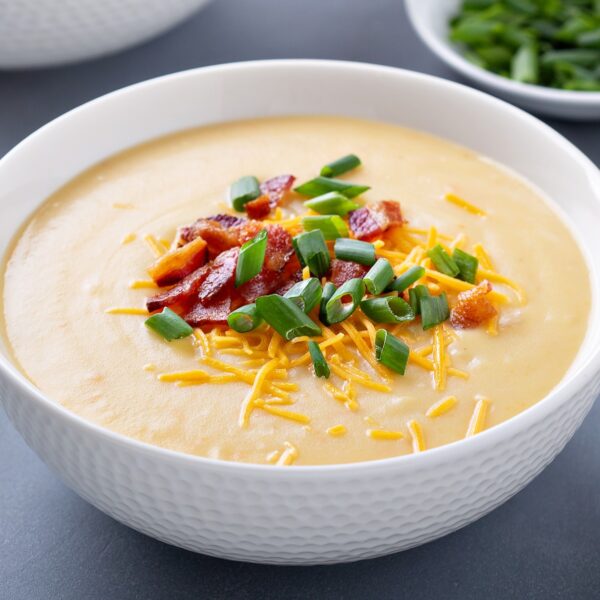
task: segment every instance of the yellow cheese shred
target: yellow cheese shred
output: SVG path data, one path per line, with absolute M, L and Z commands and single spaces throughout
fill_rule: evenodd
M 329 382 L 325 382 L 323 388 L 331 397 L 345 405 L 348 409 L 354 412 L 358 410 L 359 406 L 355 399 L 345 392 L 341 390 Z
M 370 378 L 367 378 L 350 371 L 340 365 L 334 363 L 330 363 L 330 370 L 343 379 L 349 379 L 358 384 L 373 390 L 390 393 L 393 390 L 387 385 L 374 381 Z
M 251 388 L 242 404 L 238 421 L 239 427 L 247 427 L 250 414 L 254 406 L 254 401 L 258 399 L 262 391 L 262 387 L 271 371 L 273 371 L 279 364 L 279 359 L 273 359 L 260 368 L 255 377 Z
M 275 465 L 282 466 L 290 466 L 296 461 L 299 456 L 299 452 L 297 448 L 290 442 L 284 441 L 285 449 L 277 461 Z
M 489 400 L 485 398 L 481 397 L 477 401 L 473 413 L 471 417 L 465 437 L 470 437 L 482 431 L 485 427 L 485 422 L 489 405 Z
M 303 414 L 282 409 L 260 400 L 254 400 L 254 406 L 263 410 L 273 415 L 278 416 L 293 421 L 304 424 L 308 424 L 310 422 L 310 418 Z
M 434 327 L 433 334 L 433 361 L 435 390 L 442 391 L 446 388 L 447 374 L 447 364 L 444 331 L 443 325 L 440 324 Z
M 344 425 L 340 424 L 328 428 L 326 431 L 327 434 L 333 437 L 339 437 L 344 435 L 347 433 L 347 429 Z
M 128 307 L 112 307 L 105 309 L 104 313 L 109 314 L 134 315 L 149 315 L 148 311 L 144 308 Z
M 486 216 L 487 214 L 484 210 L 467 201 L 461 197 L 453 193 L 447 193 L 444 197 L 446 201 L 447 201 L 466 210 L 471 213 L 480 216 Z
M 449 396 L 444 398 L 430 406 L 426 412 L 426 416 L 430 418 L 435 418 L 440 416 L 444 414 L 453 408 L 457 404 L 457 400 L 456 396 Z
M 412 448 L 414 453 L 423 452 L 426 448 L 422 428 L 419 422 L 413 419 L 407 423 L 407 427 L 411 436 L 412 442 Z
M 355 327 L 347 321 L 342 321 L 341 326 L 356 346 L 359 352 L 363 357 L 371 366 L 378 375 L 387 381 L 389 376 L 385 369 L 378 363 L 371 349 L 366 345 L 364 341 L 359 335 Z
M 146 243 L 156 258 L 160 257 L 166 253 L 166 250 L 163 245 L 159 243 L 157 239 L 151 234 L 146 234 L 143 239 Z
M 136 240 L 137 238 L 136 234 L 134 233 L 127 233 L 121 240 L 121 244 L 125 245 L 130 243 Z
M 204 332 L 200 328 L 195 328 L 193 334 L 194 338 L 197 342 L 198 347 L 200 347 L 202 356 L 210 356 L 212 352 L 210 344 L 208 338 Z
M 493 264 L 487 252 L 481 243 L 477 243 L 473 245 L 473 250 L 475 255 L 478 260 L 481 267 L 488 270 L 494 270 Z
M 403 433 L 399 431 L 386 430 L 380 429 L 368 429 L 366 433 L 370 438 L 377 440 L 382 440 L 388 441 L 399 440 L 404 437 Z
M 493 271 L 481 268 L 478 268 L 477 275 L 478 281 L 486 279 L 492 282 L 502 283 L 512 288 L 516 295 L 521 306 L 527 302 L 527 298 L 524 289 L 511 279 Z
M 128 288 L 132 289 L 158 289 L 159 286 L 152 280 L 133 280 L 129 282 Z
M 302 270 L 302 279 L 305 280 L 309 279 L 311 277 L 310 270 L 308 266 L 305 266 Z
M 426 268 L 426 276 L 436 281 L 446 288 L 459 292 L 469 290 L 475 287 L 473 284 L 450 277 L 440 272 Z M 494 290 L 493 290 L 487 295 L 490 299 L 502 304 L 508 303 L 508 299 L 505 295 Z

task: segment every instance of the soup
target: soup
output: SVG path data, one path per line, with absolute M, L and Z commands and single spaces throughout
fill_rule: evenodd
M 6 260 L 3 278 L 3 325 L 8 345 L 24 374 L 48 396 L 89 421 L 144 442 L 187 453 L 224 460 L 280 465 L 316 465 L 372 460 L 419 452 L 462 439 L 505 421 L 543 398 L 563 377 L 575 357 L 586 330 L 590 291 L 586 265 L 572 234 L 554 210 L 526 182 L 471 151 L 426 134 L 376 122 L 330 117 L 288 117 L 226 123 L 178 133 L 123 152 L 86 171 L 50 197 L 25 225 Z M 204 270 L 192 297 L 204 296 L 203 306 L 182 306 L 181 284 Z M 325 303 L 322 285 L 334 278 L 340 297 Z M 278 234 L 286 249 L 265 275 Z M 229 314 L 248 302 L 262 309 L 227 320 Z M 323 166 L 350 152 L 361 158 L 337 162 L 316 181 Z M 578 292 L 576 305 L 559 283 L 568 280 Z M 233 181 L 232 195 L 242 212 L 233 210 L 225 195 Z M 313 252 L 324 237 L 327 257 Z M 222 283 L 214 274 L 227 272 L 227 291 Z M 294 251 L 290 239 L 305 235 Z M 270 190 L 256 183 L 279 182 Z M 258 292 L 245 292 L 259 280 Z

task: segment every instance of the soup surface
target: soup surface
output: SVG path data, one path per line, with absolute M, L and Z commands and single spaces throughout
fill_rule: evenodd
M 583 340 L 589 308 L 589 286 L 586 265 L 570 232 L 553 210 L 526 183 L 469 150 L 425 134 L 381 123 L 330 117 L 291 117 L 237 122 L 191 130 L 154 141 L 114 156 L 84 173 L 50 197 L 27 223 L 8 257 L 3 278 L 4 327 L 8 343 L 20 368 L 44 393 L 87 420 L 145 442 L 188 453 L 231 461 L 306 465 L 353 462 L 397 456 L 449 443 L 508 419 L 543 398 L 562 379 Z M 293 173 L 301 183 L 317 175 L 322 165 L 351 151 L 361 157 L 363 166 L 341 177 L 371 186 L 363 201 L 390 199 L 400 201 L 408 234 L 426 250 L 436 232 L 447 248 L 457 246 L 480 257 L 480 268 L 506 302 L 495 303 L 500 316 L 475 328 L 460 329 L 444 324 L 445 381 L 441 386 L 430 366 L 437 363 L 430 330 L 424 332 L 417 321 L 404 327 L 402 336 L 414 352 L 403 376 L 392 373 L 384 383 L 392 391 L 380 391 L 334 372 L 329 380 L 315 377 L 309 365 L 281 365 L 283 381 L 298 384 L 286 403 L 252 411 L 245 427 L 239 425 L 240 408 L 253 383 L 229 376 L 219 383 L 165 381 L 160 375 L 203 369 L 216 376 L 226 373 L 202 362 L 202 344 L 194 336 L 168 343 L 144 326 L 145 316 L 106 311 L 111 307 L 143 307 L 145 298 L 154 293 L 146 270 L 154 259 L 147 240 L 172 240 L 179 225 L 227 210 L 225 191 L 240 175 L 254 174 L 261 180 L 283 173 Z M 243 351 L 243 342 L 220 340 L 227 337 L 222 329 L 211 347 L 212 357 L 254 374 L 262 363 Z M 344 347 L 357 358 L 353 365 L 376 382 L 383 381 L 348 339 L 347 331 L 338 325 L 330 328 L 345 335 Z M 292 360 L 306 352 L 306 342 L 284 343 L 280 346 Z M 480 208 L 480 215 L 445 199 L 450 192 Z M 282 205 L 283 219 L 302 208 L 300 199 Z M 355 316 L 353 326 L 371 350 L 369 332 Z M 579 295 L 576 305 L 558 282 L 568 280 Z M 347 398 L 355 398 L 354 410 L 349 410 Z M 439 410 L 430 407 L 450 397 Z

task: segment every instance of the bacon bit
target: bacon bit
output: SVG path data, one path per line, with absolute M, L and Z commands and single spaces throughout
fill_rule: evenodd
M 253 219 L 261 219 L 269 215 L 271 208 L 269 197 L 265 195 L 263 195 L 253 200 L 246 203 L 244 207 L 249 217 Z
M 295 284 L 302 280 L 302 270 L 298 269 L 291 273 L 289 277 L 284 278 L 285 282 L 279 287 L 273 292 L 280 295 L 285 295 Z M 288 270 L 286 267 L 286 271 Z
M 351 230 L 356 238 L 362 240 L 370 240 L 380 235 L 391 226 L 399 226 L 404 223 L 399 202 L 388 200 L 383 200 L 368 205 L 351 212 L 349 218 L 349 225 Z
M 266 195 L 269 199 L 270 207 L 274 208 L 280 204 L 284 197 L 291 188 L 295 180 L 295 177 L 291 175 L 279 175 L 281 176 L 274 177 L 260 184 L 260 188 L 261 194 Z
M 169 252 L 160 257 L 147 271 L 159 287 L 176 283 L 206 263 L 207 253 L 207 243 L 201 238 L 197 238 L 190 243 Z
M 331 281 L 337 288 L 347 281 L 354 278 L 362 278 L 368 272 L 368 268 L 360 264 L 354 262 L 337 259 L 333 259 L 331 266 Z
M 226 323 L 228 315 L 231 311 L 232 300 L 228 293 L 222 297 L 206 305 L 199 302 L 182 318 L 195 328 L 203 325 L 214 325 Z
M 232 286 L 234 280 L 239 252 L 239 248 L 236 247 L 222 253 L 217 257 L 209 268 L 209 272 L 200 289 L 198 295 L 199 300 L 205 304 L 223 291 Z
M 248 220 L 244 217 L 239 217 L 235 215 L 221 213 L 207 218 L 210 220 L 215 221 L 225 228 L 229 228 L 243 224 Z
M 186 277 L 179 283 L 168 290 L 146 299 L 146 306 L 148 311 L 152 312 L 178 304 L 189 302 L 192 298 L 196 298 L 201 285 L 208 275 L 210 270 L 210 263 L 201 267 Z
M 458 295 L 458 302 L 452 310 L 450 320 L 453 327 L 458 328 L 473 328 L 487 321 L 496 315 L 497 311 L 486 295 L 493 289 L 488 280 L 483 280 L 475 287 L 469 290 L 462 292 Z
M 239 245 L 240 231 L 240 226 L 225 227 L 217 221 L 210 219 L 202 218 L 195 221 L 192 225 L 183 227 L 179 229 L 178 234 L 179 244 L 183 245 L 188 243 L 201 236 L 207 243 L 209 253 L 213 258 L 222 252 Z

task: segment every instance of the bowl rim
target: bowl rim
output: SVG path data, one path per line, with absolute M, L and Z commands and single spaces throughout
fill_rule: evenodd
M 508 95 L 516 95 L 541 101 L 564 102 L 588 107 L 600 105 L 600 92 L 589 92 L 570 90 L 563 90 L 537 85 L 514 81 L 503 77 L 476 65 L 467 60 L 449 40 L 441 40 L 432 30 L 428 21 L 420 16 L 419 6 L 423 5 L 421 0 L 405 0 L 406 11 L 414 29 L 425 44 L 444 62 L 466 76 L 479 81 L 490 88 L 495 88 Z
M 574 396 L 591 382 L 600 369 L 600 347 L 595 349 L 591 347 L 587 355 L 576 355 L 575 361 L 580 362 L 576 370 L 569 370 L 558 384 L 545 396 L 533 405 L 509 419 L 474 436 L 462 439 L 422 452 L 374 460 L 338 464 L 312 465 L 295 465 L 292 469 L 282 466 L 230 461 L 189 454 L 144 442 L 109 429 L 85 419 L 46 395 L 29 380 L 10 359 L 0 353 L 0 375 L 22 394 L 26 394 L 59 418 L 64 419 L 71 425 L 82 428 L 84 433 L 117 445 L 127 447 L 147 455 L 157 455 L 166 461 L 183 462 L 189 465 L 216 470 L 229 469 L 268 476 L 302 478 L 319 474 L 340 475 L 398 468 L 415 468 L 423 463 L 448 462 L 450 458 L 459 459 L 463 454 L 485 450 L 513 435 L 513 431 L 528 428 L 552 412 L 554 407 Z M 399 77 L 409 81 L 423 82 L 448 88 L 455 93 L 473 97 L 500 110 L 508 112 L 549 136 L 584 169 L 597 191 L 596 202 L 600 203 L 600 172 L 592 161 L 572 143 L 548 125 L 523 110 L 493 96 L 462 84 L 431 75 L 394 67 L 350 61 L 311 59 L 271 59 L 228 63 L 190 69 L 153 78 L 124 87 L 98 97 L 78 106 L 55 118 L 27 136 L 0 159 L 0 166 L 18 156 L 46 130 L 60 128 L 64 122 L 81 113 L 93 112 L 96 106 L 135 92 L 167 84 L 176 80 L 194 79 L 208 73 L 235 71 L 263 71 L 285 69 L 335 70 L 347 73 L 371 72 L 383 78 Z M 591 315 L 600 309 L 600 296 L 592 290 Z

